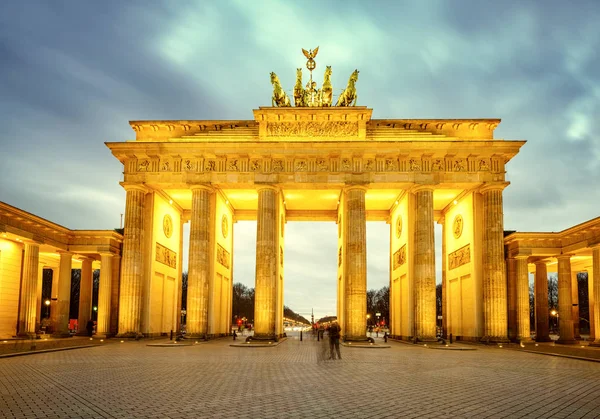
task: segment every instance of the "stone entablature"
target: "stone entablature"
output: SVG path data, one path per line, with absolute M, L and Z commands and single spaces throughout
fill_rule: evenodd
M 0 233 L 11 233 L 35 243 L 48 245 L 60 250 L 71 251 L 75 253 L 111 253 L 120 256 L 123 235 L 111 230 L 71 230 L 59 225 L 2 202 L 0 202 Z
M 261 107 L 253 111 L 255 120 L 164 120 L 130 121 L 130 125 L 136 133 L 136 142 L 174 142 L 233 141 L 237 142 L 272 141 L 283 141 L 288 142 L 303 141 L 406 141 L 442 139 L 479 140 L 494 140 L 493 134 L 501 119 L 371 119 L 372 110 L 365 107 L 331 108 L 281 108 Z
M 537 256 L 552 256 L 563 253 L 575 252 L 589 248 L 600 243 L 600 217 L 596 218 L 559 232 L 514 232 L 505 237 L 504 241 L 506 249 L 507 256 L 511 258 L 518 255 Z

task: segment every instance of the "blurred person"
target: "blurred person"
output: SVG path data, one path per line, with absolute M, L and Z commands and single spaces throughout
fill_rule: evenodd
M 330 352 L 330 359 L 336 360 L 336 352 L 338 357 L 341 361 L 341 356 L 339 343 L 341 331 L 341 328 L 337 321 L 334 321 L 329 328 Z M 335 353 L 334 351 L 335 348 Z

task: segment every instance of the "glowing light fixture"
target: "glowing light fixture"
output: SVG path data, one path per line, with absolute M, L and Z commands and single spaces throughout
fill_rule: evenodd
M 458 203 L 457 199 L 456 201 L 455 199 L 453 202 L 454 205 L 457 205 Z
M 171 198 L 169 201 L 169 204 L 173 205 L 171 204 L 173 204 L 173 200 Z

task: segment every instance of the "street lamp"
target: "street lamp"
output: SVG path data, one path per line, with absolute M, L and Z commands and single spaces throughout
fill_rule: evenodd
M 46 316 L 44 317 L 49 318 L 49 307 L 51 303 L 52 302 L 48 299 L 46 299 L 44 303 L 46 307 Z
M 554 328 L 555 332 L 558 333 L 558 312 L 554 309 L 550 311 L 551 315 L 555 317 Z
M 371 316 L 372 315 L 368 314 L 366 315 L 367 321 L 367 325 L 369 325 L 369 320 Z

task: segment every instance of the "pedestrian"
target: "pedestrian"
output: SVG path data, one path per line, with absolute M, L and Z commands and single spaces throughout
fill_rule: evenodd
M 334 321 L 329 328 L 330 350 L 330 359 L 336 360 L 335 356 L 337 352 L 337 356 L 341 361 L 341 356 L 339 342 L 340 338 L 341 328 L 336 320 Z
M 94 325 L 94 321 L 91 319 L 87 321 L 86 327 L 87 333 L 90 338 L 93 334 Z

